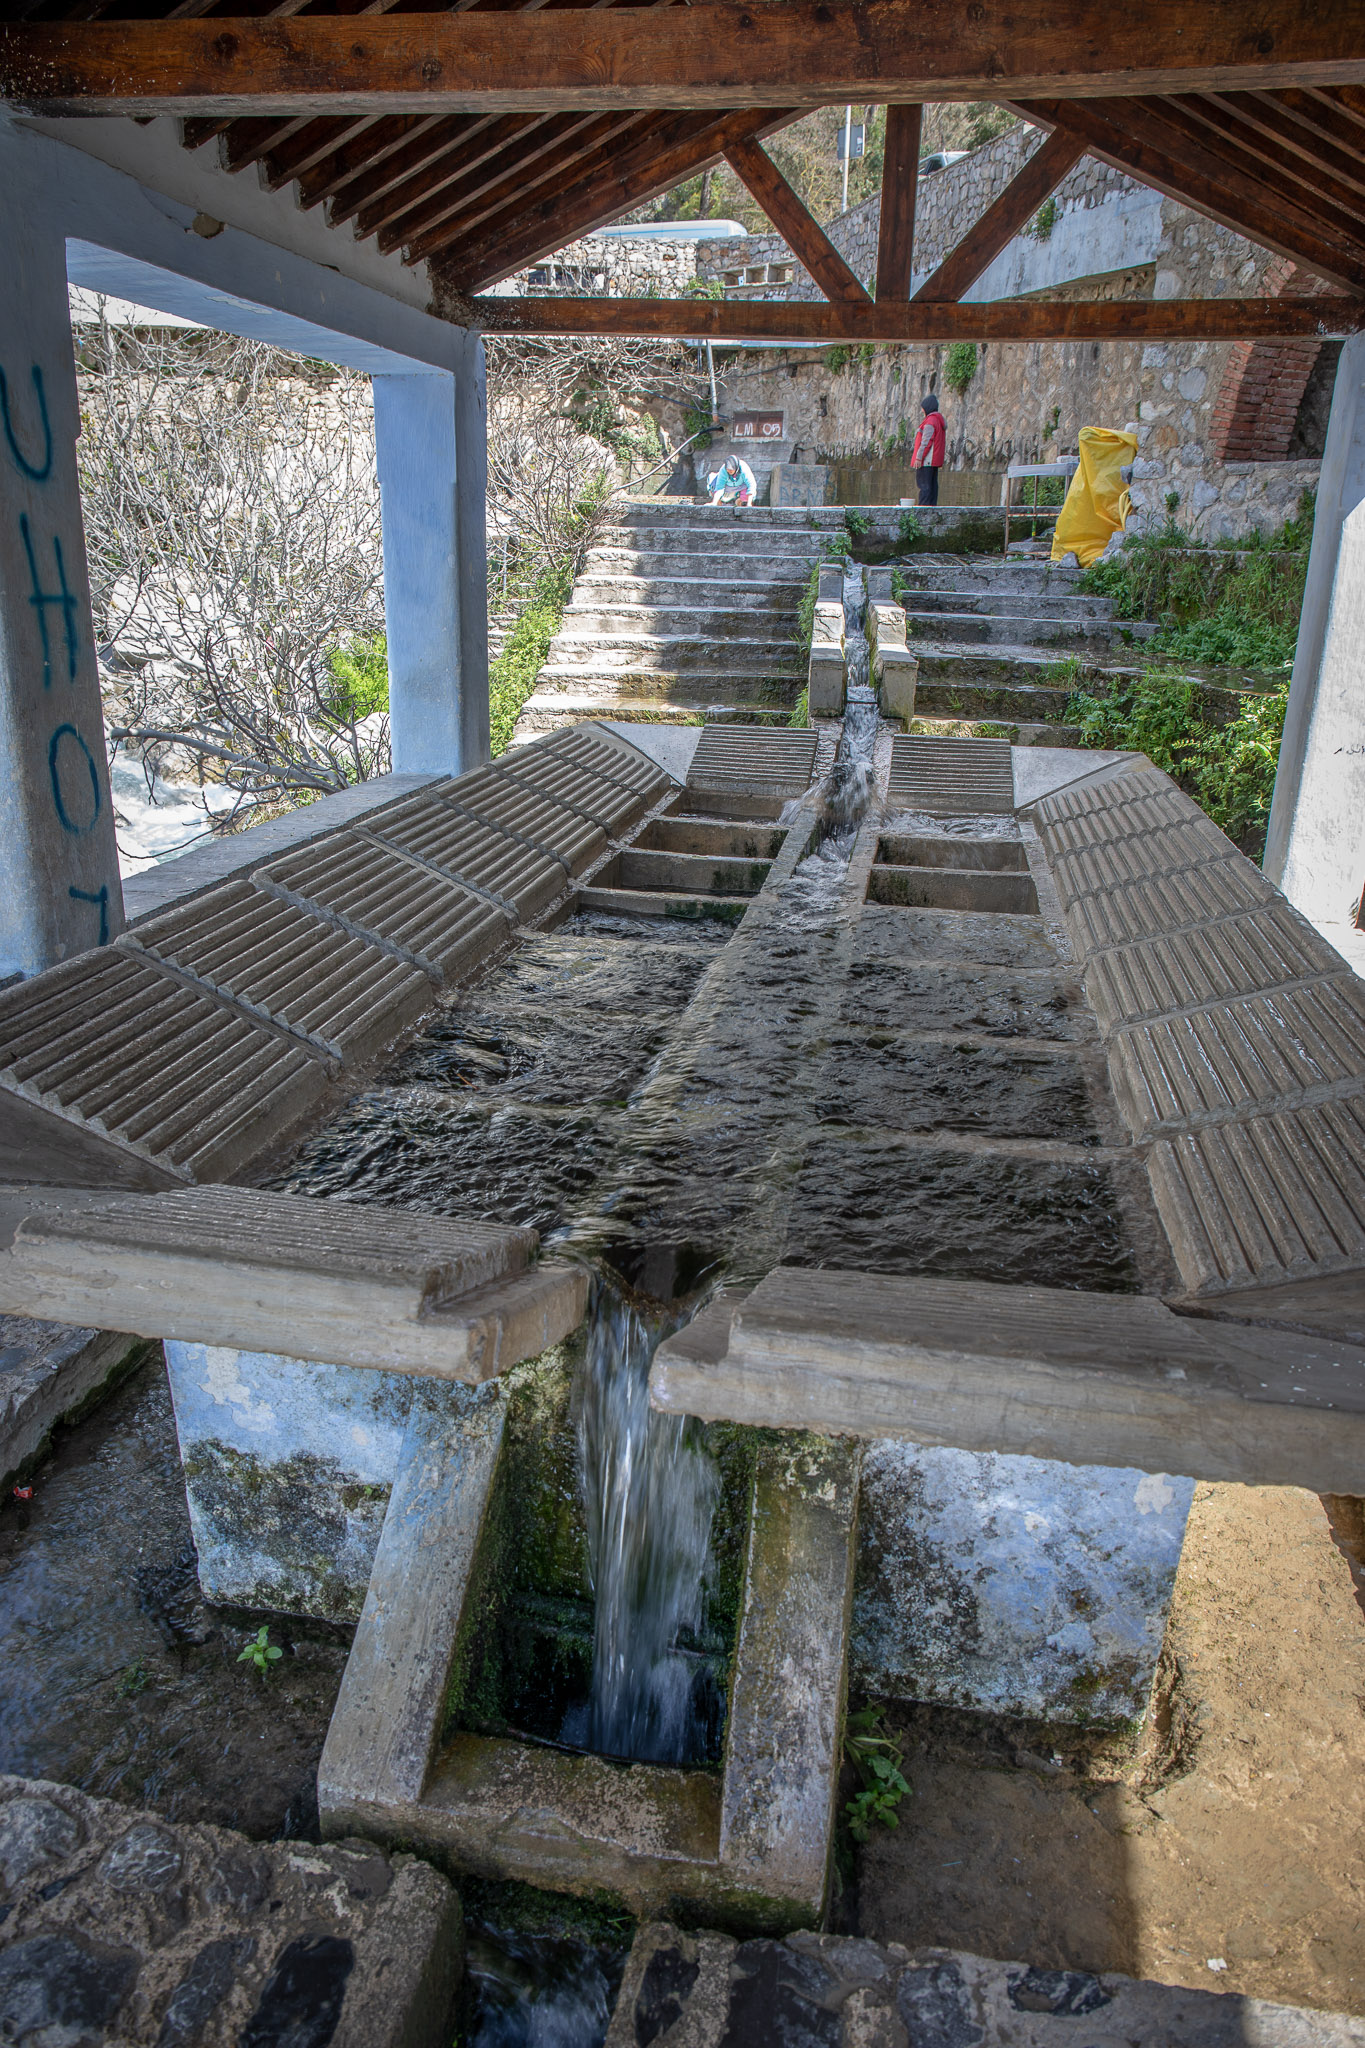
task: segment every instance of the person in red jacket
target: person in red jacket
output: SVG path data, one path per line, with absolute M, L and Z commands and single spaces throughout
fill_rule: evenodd
M 921 401 L 924 417 L 916 436 L 912 452 L 912 465 L 917 471 L 918 501 L 921 506 L 935 506 L 938 502 L 938 472 L 944 461 L 946 448 L 946 423 L 940 410 L 937 396 L 931 393 Z

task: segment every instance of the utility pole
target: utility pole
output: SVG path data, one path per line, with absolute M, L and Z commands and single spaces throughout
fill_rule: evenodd
M 846 213 L 848 209 L 848 194 L 849 168 L 851 151 L 852 105 L 846 107 L 844 135 L 842 189 L 842 199 L 841 212 Z

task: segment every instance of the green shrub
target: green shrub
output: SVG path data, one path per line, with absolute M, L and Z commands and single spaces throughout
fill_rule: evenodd
M 855 350 L 851 345 L 837 344 L 826 351 L 824 360 L 826 368 L 833 374 L 840 374 L 854 358 Z
M 897 529 L 897 544 L 902 547 L 911 547 L 923 538 L 924 531 L 923 524 L 914 510 L 907 509 L 900 513 Z
M 572 589 L 574 570 L 572 562 L 544 569 L 535 580 L 532 591 L 500 655 L 489 667 L 490 752 L 495 758 L 507 750 L 521 709 L 531 694 Z
M 809 726 L 808 688 L 803 688 L 792 709 L 788 722 L 789 727 L 803 729 Z
M 1288 695 L 1287 674 L 1268 692 L 1242 695 L 1236 714 L 1219 725 L 1208 715 L 1199 681 L 1173 667 L 1151 667 L 1108 697 L 1077 690 L 1069 699 L 1065 716 L 1080 727 L 1083 745 L 1143 752 L 1160 768 L 1176 777 L 1216 824 L 1250 856 L 1258 859 L 1263 851 Z
M 871 523 L 870 518 L 866 513 L 853 509 L 847 509 L 844 515 L 844 524 L 851 539 L 856 542 L 864 538 L 869 530 Z
M 352 641 L 329 651 L 326 662 L 335 688 L 330 708 L 342 719 L 358 719 L 388 709 L 389 687 L 386 639 L 382 633 Z
M 1312 528 L 1313 498 L 1305 492 L 1295 517 L 1273 535 L 1253 535 L 1240 544 L 1195 549 L 1172 518 L 1159 533 L 1129 540 L 1118 555 L 1087 570 L 1077 587 L 1113 600 L 1120 617 L 1152 620 L 1160 629 L 1148 648 L 1186 662 L 1287 672 L 1293 661 Z
M 978 365 L 978 349 L 974 342 L 955 342 L 947 348 L 943 362 L 943 380 L 950 390 L 960 396 L 964 393 L 976 373 Z

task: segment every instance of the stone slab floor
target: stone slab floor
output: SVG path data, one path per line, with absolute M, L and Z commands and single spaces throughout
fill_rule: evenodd
M 902 1730 L 913 1796 L 896 1831 L 879 1830 L 858 1857 L 843 1920 L 877 1941 L 946 1945 L 1043 1966 L 1122 1971 L 1177 1984 L 1361 2014 L 1365 2009 L 1365 1584 L 1335 1542 L 1321 1501 L 1300 1490 L 1197 1486 L 1168 1630 L 1157 1725 L 1137 1748 L 1115 1740 L 924 1709 L 887 1715 Z

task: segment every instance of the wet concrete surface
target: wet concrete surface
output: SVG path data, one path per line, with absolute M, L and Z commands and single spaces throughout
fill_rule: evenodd
M 209 1610 L 199 1596 L 169 1393 L 159 1351 L 95 1415 L 59 1436 L 53 1457 L 33 1476 L 31 1500 L 10 1499 L 0 1510 L 0 1771 L 70 1784 L 94 1794 L 152 1808 L 174 1821 L 213 1821 L 261 1838 L 309 1830 L 312 1780 L 348 1649 L 347 1632 L 292 1622 L 271 1623 L 271 1641 L 286 1650 L 266 1681 L 237 1659 L 259 1622 Z

